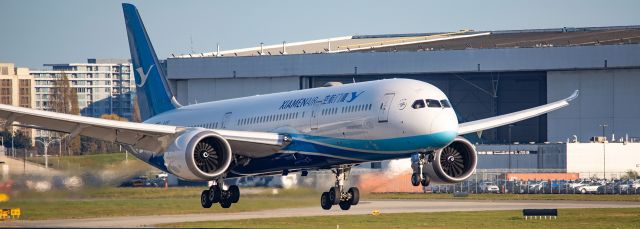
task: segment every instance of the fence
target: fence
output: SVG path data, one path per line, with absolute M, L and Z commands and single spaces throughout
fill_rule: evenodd
M 460 183 L 452 184 L 432 184 L 427 187 L 417 186 L 410 185 L 410 173 L 392 176 L 388 176 L 383 173 L 365 173 L 353 176 L 357 184 L 363 191 L 370 192 L 409 192 L 452 193 L 457 192 L 480 193 L 503 193 L 526 194 L 640 194 L 640 179 L 634 178 L 628 179 L 625 173 L 619 173 L 617 177 L 622 177 L 617 179 L 579 179 L 577 174 L 588 174 L 586 173 L 551 173 L 548 171 L 537 171 L 541 173 L 527 173 L 528 177 L 523 173 L 511 173 L 495 171 L 481 171 L 474 174 L 468 179 Z

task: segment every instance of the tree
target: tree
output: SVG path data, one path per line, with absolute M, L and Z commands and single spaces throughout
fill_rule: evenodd
M 14 148 L 28 148 L 32 147 L 31 143 L 31 139 L 25 134 L 21 131 L 15 131 L 15 133 L 14 133 L 7 131 L 2 131 L 1 130 L 0 135 L 3 139 L 2 145 L 6 147 L 6 148 L 10 148 L 12 147 L 12 143 L 14 144 Z
M 141 119 L 139 107 L 137 97 L 136 95 L 133 99 L 133 104 L 132 121 L 135 122 L 139 122 L 143 121 Z
M 622 177 L 624 179 L 637 179 L 639 177 L 639 173 L 636 171 L 630 169 L 629 171 L 628 169 Z
M 51 109 L 52 111 L 61 113 L 79 115 L 80 111 L 78 103 L 78 98 L 76 89 L 72 87 L 66 73 L 62 71 L 61 75 L 61 79 L 54 81 L 54 85 L 52 88 L 51 103 Z M 79 152 L 81 148 L 80 137 L 77 136 L 72 139 L 64 139 L 65 144 L 69 150 L 69 154 L 73 154 L 73 152 Z M 58 136 L 62 138 L 64 136 Z

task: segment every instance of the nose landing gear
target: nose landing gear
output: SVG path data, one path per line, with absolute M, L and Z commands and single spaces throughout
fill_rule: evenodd
M 229 186 L 226 190 L 223 189 L 224 185 L 224 179 L 220 179 L 216 181 L 215 180 L 213 185 L 208 189 L 202 191 L 201 196 L 201 204 L 203 208 L 209 208 L 215 203 L 220 203 L 221 208 L 228 208 L 234 203 L 238 203 L 240 196 L 240 191 L 238 186 L 234 185 Z
M 423 153 L 419 153 L 416 155 L 411 157 L 412 165 L 411 165 L 413 172 L 411 178 L 411 182 L 413 186 L 417 186 L 421 185 L 427 187 L 430 183 L 430 178 L 426 173 L 424 170 L 424 166 L 429 162 L 433 161 L 433 155 L 431 154 Z
M 336 182 L 334 186 L 330 188 L 328 192 L 322 193 L 321 198 L 321 207 L 325 210 L 330 210 L 333 205 L 339 205 L 342 210 L 349 210 L 352 205 L 357 205 L 359 202 L 359 189 L 356 187 L 352 187 L 345 191 L 344 184 L 351 170 L 351 166 L 346 166 L 344 167 L 338 168 L 333 171 L 336 178 Z

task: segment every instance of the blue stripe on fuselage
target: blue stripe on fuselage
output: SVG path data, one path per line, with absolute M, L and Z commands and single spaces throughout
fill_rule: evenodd
M 327 145 L 352 149 L 356 151 L 361 150 L 372 151 L 386 151 L 390 152 L 418 150 L 426 148 L 430 149 L 441 148 L 451 143 L 458 134 L 454 131 L 447 131 L 431 134 L 403 137 L 385 139 L 367 140 L 354 139 L 336 138 L 319 136 L 296 134 L 289 134 L 294 140 L 319 143 Z

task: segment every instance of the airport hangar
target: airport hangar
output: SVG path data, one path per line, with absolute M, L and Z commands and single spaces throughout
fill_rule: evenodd
M 536 106 L 568 97 L 575 90 L 580 90 L 580 96 L 568 107 L 537 118 L 522 121 L 512 125 L 465 136 L 475 143 L 486 144 L 562 142 L 572 141 L 587 142 L 592 136 L 640 137 L 640 72 L 640 26 L 613 26 L 607 27 L 568 28 L 500 31 L 480 31 L 464 30 L 448 33 L 372 35 L 349 36 L 266 46 L 262 44 L 250 48 L 173 56 L 166 61 L 167 76 L 179 102 L 187 104 L 324 86 L 328 82 L 349 83 L 388 78 L 409 78 L 425 81 L 438 87 L 447 94 L 458 114 L 460 123 L 508 113 Z M 479 168 L 513 168 L 513 160 L 530 169 L 551 169 L 569 172 L 573 159 L 566 157 L 573 153 L 561 150 L 560 154 L 536 155 L 521 155 L 522 159 L 504 159 L 480 160 Z M 616 170 L 612 164 L 610 171 L 624 171 L 640 163 L 639 151 L 630 164 Z M 579 167 L 582 172 L 602 171 L 600 163 L 594 162 L 594 168 Z M 486 151 L 501 151 L 489 146 Z

